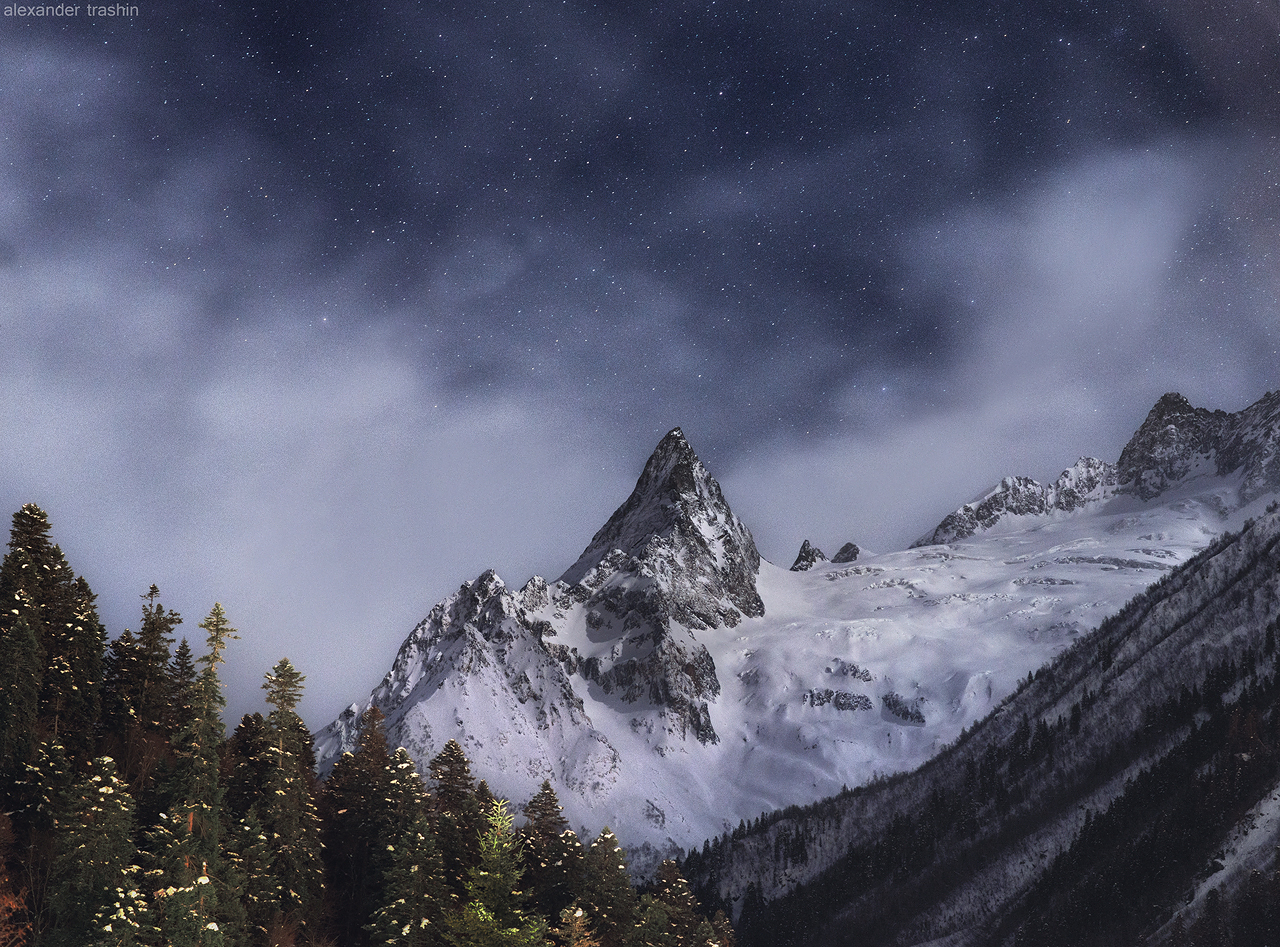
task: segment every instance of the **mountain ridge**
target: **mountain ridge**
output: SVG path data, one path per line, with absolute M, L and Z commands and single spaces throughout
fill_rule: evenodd
M 1249 513 L 1239 502 L 1245 473 L 1224 478 L 1197 459 L 1196 476 L 1170 476 L 1152 500 L 1120 490 L 1116 466 L 1085 457 L 1048 487 L 1010 477 L 939 543 L 869 557 L 849 543 L 831 563 L 810 547 L 808 567 L 794 572 L 767 562 L 678 427 L 659 441 L 630 493 L 556 582 L 536 576 L 515 590 L 490 571 L 465 584 L 411 631 L 382 684 L 316 735 L 322 770 L 353 746 L 360 716 L 373 703 L 384 712 L 389 740 L 406 745 L 420 766 L 449 738 L 458 739 L 495 791 L 514 799 L 531 797 L 543 778 L 552 781 L 573 824 L 592 834 L 607 822 L 626 840 L 639 875 L 670 855 L 769 809 L 812 802 L 882 774 L 917 767 L 980 718 L 1052 656 L 1089 633 L 1115 608 Z M 1265 493 L 1271 477 L 1276 411 L 1259 401 L 1249 418 L 1213 443 L 1219 453 L 1237 452 Z M 1168 461 L 1187 438 L 1169 440 L 1165 429 L 1185 425 L 1186 407 L 1170 400 L 1147 426 L 1153 448 L 1126 456 L 1133 470 Z
M 947 515 L 933 530 L 916 540 L 912 548 L 957 541 L 990 529 L 1008 518 L 1070 512 L 1117 494 L 1131 494 L 1146 502 L 1155 499 L 1190 477 L 1208 474 L 1223 478 L 1240 470 L 1242 479 L 1235 504 L 1241 507 L 1264 493 L 1280 489 L 1280 464 L 1275 461 L 1276 444 L 1280 441 L 1280 392 L 1269 392 L 1249 406 L 1235 413 L 1195 407 L 1181 393 L 1167 392 L 1156 403 L 1113 463 L 1086 456 L 1062 472 L 1053 484 L 1044 485 L 1026 476 L 1008 477 L 976 499 Z

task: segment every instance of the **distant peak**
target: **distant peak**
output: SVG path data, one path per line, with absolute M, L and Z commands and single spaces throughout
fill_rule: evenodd
M 1177 392 L 1168 392 L 1161 396 L 1154 406 L 1151 413 L 1158 414 L 1180 413 L 1194 410 L 1193 406 L 1184 396 Z
M 797 557 L 789 571 L 806 571 L 819 563 L 828 561 L 827 556 L 819 549 L 811 544 L 807 538 L 802 543 Z

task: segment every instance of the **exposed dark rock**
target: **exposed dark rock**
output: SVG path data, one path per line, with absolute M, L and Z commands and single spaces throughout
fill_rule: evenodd
M 819 549 L 811 545 L 809 541 L 805 539 L 794 562 L 789 571 L 806 571 L 818 563 L 828 561 L 824 553 Z
M 852 542 L 846 542 L 832 558 L 831 561 L 838 564 L 850 563 L 856 561 L 861 551 L 859 547 Z

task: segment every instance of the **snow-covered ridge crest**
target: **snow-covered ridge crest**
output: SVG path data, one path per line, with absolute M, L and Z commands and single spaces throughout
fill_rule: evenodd
M 541 639 L 545 626 L 530 609 L 546 603 L 547 583 L 537 576 L 515 592 L 490 569 L 432 608 L 401 645 L 391 669 L 363 704 L 353 704 L 316 736 L 317 756 L 322 773 L 357 743 L 361 715 L 373 704 L 385 714 L 389 742 L 406 747 L 421 767 L 451 738 L 458 739 L 481 771 L 504 771 L 510 782 L 532 796 L 543 779 L 550 779 L 589 799 L 610 788 L 618 771 L 618 753 L 594 727 L 562 664 L 551 655 Z
M 1184 396 L 1172 391 L 1161 396 L 1113 464 L 1093 458 L 1082 458 L 1050 485 L 1042 485 L 1028 477 L 1007 477 L 985 494 L 948 515 L 934 530 L 919 539 L 914 546 L 950 543 L 989 529 L 1011 517 L 1075 512 L 1088 504 L 1118 494 L 1131 495 L 1150 502 L 1182 483 L 1199 476 L 1224 477 L 1239 472 L 1242 480 L 1232 508 L 1240 508 L 1263 494 L 1280 489 L 1280 463 L 1275 462 L 1280 443 L 1280 392 L 1270 392 L 1252 405 L 1236 413 L 1194 407 Z
M 1006 517 L 1043 515 L 1055 512 L 1073 512 L 1090 503 L 1104 499 L 1114 493 L 1117 482 L 1117 466 L 1091 457 L 1082 457 L 1071 467 L 1063 471 L 1053 484 L 1043 485 L 1028 477 L 1007 477 L 987 493 L 950 514 L 930 533 L 917 540 L 913 547 L 954 542 L 991 528 Z

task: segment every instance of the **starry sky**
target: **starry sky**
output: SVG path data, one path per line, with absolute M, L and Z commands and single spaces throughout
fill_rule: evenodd
M 1051 478 L 1083 454 L 1113 460 L 1162 392 L 1234 412 L 1277 386 L 1280 196 L 1280 10 L 1272 0 L 985 3 L 791 0 L 672 2 L 242 2 L 142 0 L 123 16 L 0 16 L 0 506 L 42 505 L 73 568 L 88 578 L 111 636 L 138 624 L 142 594 L 155 582 L 200 651 L 199 621 L 217 599 L 242 634 L 227 656 L 228 719 L 261 708 L 261 676 L 284 654 L 308 677 L 302 714 L 317 729 L 379 682 L 403 637 L 436 601 L 490 566 L 512 584 L 565 570 L 628 491 L 660 436 L 680 425 L 769 559 L 787 567 L 805 537 L 832 554 L 846 540 L 880 552 L 903 547 L 1005 474 Z

